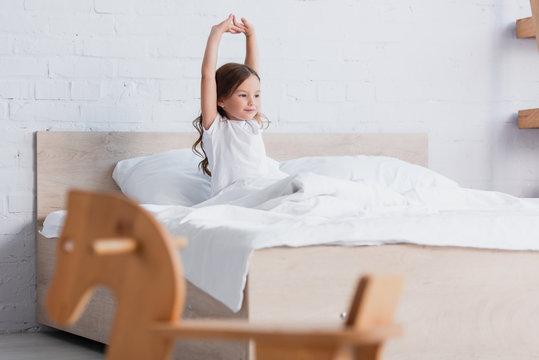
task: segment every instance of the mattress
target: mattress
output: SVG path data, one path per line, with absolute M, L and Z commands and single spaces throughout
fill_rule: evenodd
M 172 234 L 186 236 L 190 244 L 180 251 L 186 279 L 220 301 L 235 312 L 240 310 L 249 266 L 249 260 L 255 250 L 271 247 L 296 247 L 326 244 L 342 246 L 359 246 L 404 243 L 434 246 L 454 246 L 509 250 L 539 250 L 539 201 L 535 199 L 520 199 L 501 193 L 460 188 L 443 188 L 417 189 L 400 197 L 392 197 L 383 190 L 367 184 L 363 187 L 343 187 L 342 183 L 336 183 L 312 174 L 305 174 L 280 180 L 278 184 L 242 183 L 223 194 L 193 207 L 143 204 Z M 56 237 L 60 234 L 65 212 L 61 211 L 47 215 L 41 234 L 47 237 Z

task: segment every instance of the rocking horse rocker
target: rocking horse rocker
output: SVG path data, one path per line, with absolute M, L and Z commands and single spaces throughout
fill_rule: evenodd
M 400 334 L 400 327 L 391 323 L 403 280 L 394 276 L 363 276 L 354 297 L 345 326 L 338 330 L 288 329 L 259 326 L 243 321 L 221 320 L 181 320 L 186 288 L 179 257 L 174 249 L 187 243 L 183 238 L 172 238 L 154 218 L 134 202 L 119 195 L 72 191 L 68 195 L 67 216 L 58 244 L 55 273 L 49 289 L 46 306 L 51 319 L 60 324 L 72 324 L 79 318 L 96 285 L 109 286 L 116 298 L 117 308 L 105 357 L 110 360 L 129 359 L 169 359 L 175 338 L 219 339 L 236 341 L 253 340 L 257 360 L 286 359 L 379 359 L 383 343 L 387 339 Z

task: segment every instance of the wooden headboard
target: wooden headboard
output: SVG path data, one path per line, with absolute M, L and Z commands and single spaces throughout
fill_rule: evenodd
M 190 148 L 198 135 L 196 132 L 183 133 L 119 132 L 36 132 L 37 220 L 39 225 L 46 215 L 53 211 L 65 208 L 65 195 L 70 188 L 74 188 L 116 192 L 120 191 L 111 177 L 114 166 L 119 160 L 147 155 L 176 148 Z M 360 154 L 392 156 L 406 161 L 424 166 L 428 166 L 428 139 L 426 134 L 324 134 L 264 133 L 264 140 L 268 156 L 280 161 L 308 155 L 343 155 Z

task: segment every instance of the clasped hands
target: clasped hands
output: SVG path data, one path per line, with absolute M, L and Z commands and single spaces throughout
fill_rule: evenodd
M 254 28 L 245 18 L 241 18 L 240 22 L 237 21 L 235 15 L 230 14 L 228 18 L 222 22 L 212 27 L 212 31 L 220 32 L 221 34 L 227 32 L 234 34 L 244 33 L 247 38 L 255 33 Z

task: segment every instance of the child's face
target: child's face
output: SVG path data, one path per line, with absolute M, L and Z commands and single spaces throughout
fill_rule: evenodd
M 260 82 L 256 76 L 252 75 L 242 83 L 241 83 L 233 94 L 225 100 L 218 101 L 218 105 L 222 107 L 230 120 L 248 120 L 253 119 L 256 114 L 260 111 L 261 104 L 260 97 Z

